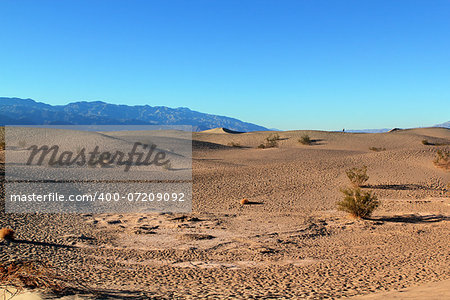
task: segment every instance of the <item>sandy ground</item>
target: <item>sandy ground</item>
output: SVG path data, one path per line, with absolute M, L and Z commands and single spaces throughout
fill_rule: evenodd
M 311 131 L 279 132 L 279 147 L 269 149 L 256 149 L 270 132 L 236 134 L 218 130 L 193 134 L 193 214 L 9 214 L 1 213 L 0 227 L 9 226 L 17 232 L 16 242 L 0 242 L 0 259 L 4 261 L 21 259 L 46 261 L 58 273 L 68 277 L 68 285 L 76 288 L 75 293 L 84 297 L 144 299 L 149 298 L 246 298 L 304 298 L 317 299 L 349 297 L 399 298 L 426 299 L 439 298 L 448 289 L 450 242 L 450 214 L 449 173 L 432 165 L 436 149 L 449 146 L 422 145 L 423 138 L 434 144 L 450 144 L 450 129 L 426 128 L 378 134 L 358 134 Z M 336 210 L 336 202 L 342 198 L 339 188 L 348 184 L 345 169 L 366 164 L 370 178 L 366 188 L 374 191 L 383 202 L 370 220 L 355 220 Z M 315 142 L 310 146 L 302 145 L 296 141 L 307 132 Z M 251 204 L 242 206 L 239 201 L 246 197 Z M 382 151 L 370 151 L 369 147 L 386 148 Z M 230 142 L 241 147 L 230 147 Z

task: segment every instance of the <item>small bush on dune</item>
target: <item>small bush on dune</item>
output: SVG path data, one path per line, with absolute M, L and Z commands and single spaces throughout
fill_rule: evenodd
M 249 200 L 247 198 L 243 198 L 240 202 L 241 205 L 244 205 L 249 204 Z
M 232 142 L 228 143 L 228 146 L 233 147 L 240 148 L 241 146 L 239 143 L 235 142 Z
M 436 157 L 434 161 L 434 164 L 438 167 L 444 168 L 446 170 L 450 170 L 450 162 L 449 158 L 450 154 L 450 151 L 446 149 L 438 149 L 436 153 Z
M 32 261 L 25 261 L 20 260 L 16 261 L 0 262 L 0 286 L 4 288 L 11 296 L 11 298 L 21 293 L 27 289 L 31 290 L 35 289 L 46 292 L 52 292 L 56 294 L 62 293 L 69 290 L 68 285 L 69 282 L 73 284 L 73 282 L 56 274 L 47 266 L 40 262 Z M 9 287 L 14 287 L 16 291 L 9 291 Z
M 312 143 L 312 141 L 309 135 L 305 134 L 303 135 L 302 135 L 300 139 L 299 138 L 298 142 L 304 145 L 311 145 Z
M 344 199 L 337 203 L 339 210 L 344 211 L 350 214 L 354 217 L 359 218 L 366 218 L 370 216 L 374 210 L 378 207 L 380 203 L 377 199 L 377 196 L 371 192 L 365 192 L 358 188 L 346 188 L 340 190 L 344 195 Z
M 5 227 L 5 228 L 0 229 L 0 239 L 11 240 L 15 239 L 14 238 L 14 231 L 12 229 L 8 228 Z
M 356 187 L 360 187 L 364 185 L 370 177 L 367 174 L 367 166 L 362 166 L 361 168 L 357 168 L 347 169 L 346 174 L 352 184 Z
M 377 147 L 379 148 L 375 147 L 370 147 L 369 150 L 377 152 L 384 151 L 387 149 L 385 148 Z
M 273 134 L 271 134 L 268 138 L 267 136 L 266 140 L 273 140 L 277 141 L 275 140 L 280 140 L 280 138 L 279 134 L 275 133 Z
M 423 139 L 422 142 L 423 145 L 431 145 L 431 144 L 427 139 Z
M 280 138 L 278 134 L 271 134 L 270 136 L 266 137 L 265 141 L 266 142 L 261 144 L 257 147 L 260 149 L 270 148 L 277 147 L 278 145 L 278 141 Z

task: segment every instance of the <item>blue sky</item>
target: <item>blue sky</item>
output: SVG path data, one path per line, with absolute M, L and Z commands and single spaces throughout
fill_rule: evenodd
M 112 103 L 162 105 L 172 107 L 186 107 L 203 112 L 229 116 L 271 128 L 288 129 L 317 129 L 328 130 L 426 126 L 450 120 L 450 1 L 321 1 L 317 0 L 275 1 L 215 0 L 201 1 L 137 1 L 133 0 L 43 1 L 2 0 L 0 4 L 0 96 L 30 98 L 51 104 L 100 100 Z

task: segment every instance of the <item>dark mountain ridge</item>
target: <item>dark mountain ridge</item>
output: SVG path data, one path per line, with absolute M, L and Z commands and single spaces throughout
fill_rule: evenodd
M 137 106 L 109 104 L 101 101 L 87 102 L 86 101 L 70 103 L 66 105 L 56 105 L 54 106 L 29 99 L 13 98 L 4 98 L 0 97 L 0 125 L 192 125 L 195 131 L 205 130 L 220 127 L 224 127 L 232 130 L 248 132 L 251 131 L 264 131 L 269 129 L 258 125 L 246 122 L 233 118 L 197 112 L 185 107 L 173 108 L 162 106 L 136 105 Z

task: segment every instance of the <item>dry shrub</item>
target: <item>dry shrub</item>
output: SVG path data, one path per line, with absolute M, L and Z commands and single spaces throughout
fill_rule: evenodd
M 347 177 L 348 177 L 353 186 L 357 187 L 361 187 L 366 183 L 369 178 L 367 174 L 367 166 L 363 166 L 359 168 L 356 167 L 351 169 L 346 170 Z
M 63 288 L 62 284 L 58 282 L 48 268 L 41 263 L 32 261 L 15 261 L 9 262 L 0 263 L 0 285 L 6 289 L 9 287 L 13 287 L 17 289 L 17 293 L 19 293 L 25 289 L 37 289 L 50 292 L 61 292 Z
M 369 147 L 369 150 L 377 152 L 384 151 L 386 150 L 386 148 L 378 147 Z
M 8 228 L 4 228 L 0 229 L 0 239 L 10 240 L 14 240 L 14 231 L 12 229 Z
M 241 148 L 241 145 L 239 143 L 235 142 L 232 142 L 228 143 L 228 146 L 232 147 Z
M 365 192 L 358 188 L 346 188 L 340 190 L 344 195 L 344 199 L 337 203 L 339 210 L 349 213 L 354 217 L 359 218 L 366 218 L 370 216 L 374 210 L 378 207 L 380 203 L 377 199 L 377 196 L 371 192 Z
M 278 134 L 272 134 L 265 138 L 265 143 L 259 145 L 258 148 L 262 149 L 266 148 L 270 148 L 277 147 L 278 145 L 278 141 L 280 138 Z
M 301 138 L 297 141 L 300 143 L 304 145 L 311 145 L 312 143 L 312 141 L 310 137 L 308 136 L 310 135 L 305 134 L 301 136 Z
M 427 139 L 423 139 L 422 142 L 423 145 L 432 145 Z
M 446 170 L 450 170 L 450 160 L 449 162 L 450 151 L 447 149 L 438 149 L 436 152 L 436 157 L 434 161 L 434 164 L 438 167 L 442 168 Z
M 90 289 L 77 279 L 75 278 L 68 277 L 56 272 L 55 269 L 44 263 L 39 261 L 31 261 L 18 260 L 14 261 L 0 261 L 0 287 L 4 289 L 5 291 L 9 293 L 11 298 L 21 293 L 26 289 L 31 290 L 35 289 L 47 293 L 51 293 L 59 295 L 69 295 L 75 292 L 89 292 Z M 14 287 L 14 291 L 10 289 Z

